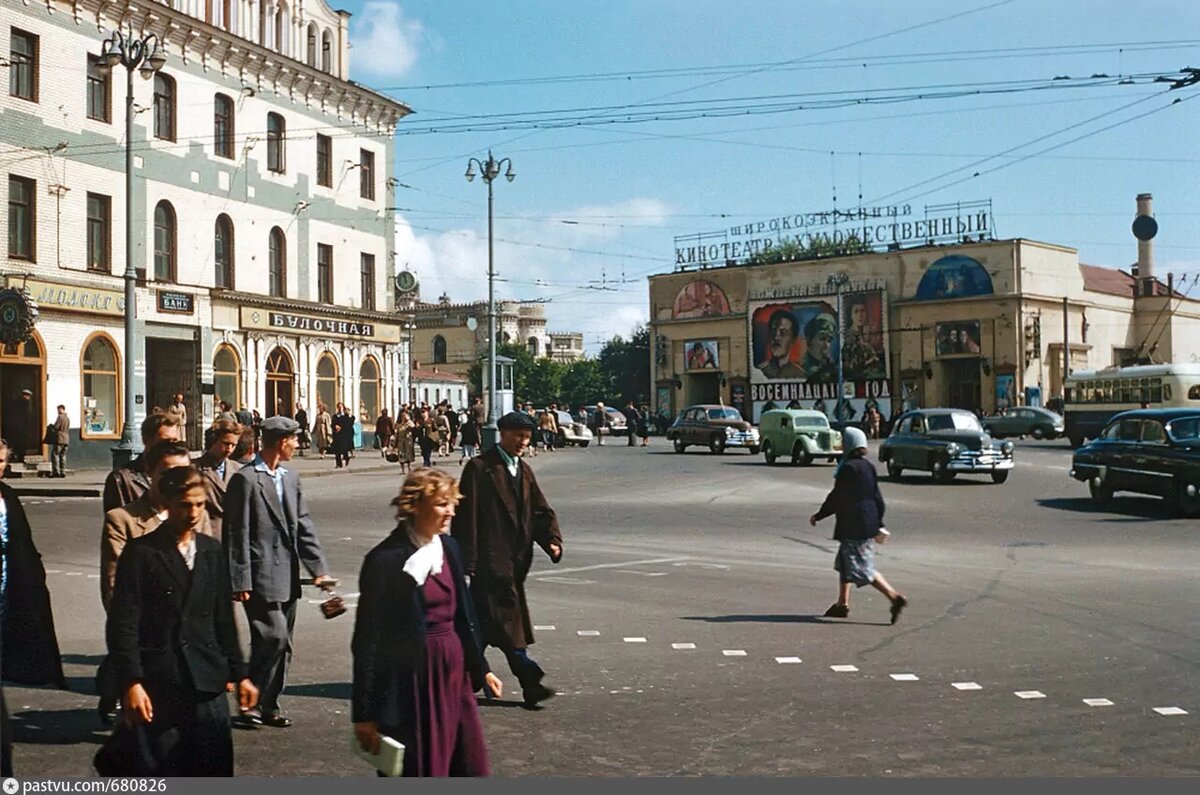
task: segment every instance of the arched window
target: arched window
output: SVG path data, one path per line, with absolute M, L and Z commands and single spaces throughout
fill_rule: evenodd
M 154 281 L 177 282 L 177 232 L 176 215 L 170 203 L 164 200 L 157 204 L 154 215 Z
M 285 150 L 286 124 L 282 115 L 275 113 L 269 113 L 267 121 L 267 148 L 268 170 L 282 174 L 285 170 L 286 164 Z
M 214 96 L 214 152 L 219 157 L 230 159 L 234 159 L 235 113 L 234 101 L 229 96 L 219 93 Z
M 269 294 L 274 297 L 286 297 L 287 280 L 286 276 L 287 264 L 286 239 L 282 230 L 278 227 L 273 227 L 269 236 L 269 260 L 268 264 L 269 288 Z
M 158 72 L 154 78 L 153 111 L 154 134 L 156 138 L 172 141 L 176 140 L 176 96 L 175 81 L 169 76 Z
M 286 55 L 290 55 L 290 44 L 288 32 L 290 27 L 290 15 L 287 3 L 279 0 L 274 19 L 274 47 L 277 51 Z
M 306 36 L 307 35 L 306 63 L 310 66 L 315 68 L 318 67 L 318 28 L 315 22 L 308 24 Z
M 235 411 L 241 406 L 240 385 L 240 367 L 238 355 L 234 349 L 227 345 L 223 345 L 217 349 L 213 362 L 215 399 L 219 402 L 226 401 Z
M 368 357 L 363 360 L 360 369 L 360 412 L 366 415 L 367 421 L 373 423 L 380 413 L 380 386 L 379 367 L 374 358 Z
M 530 337 L 527 342 L 527 346 L 530 354 L 535 357 L 539 356 L 539 340 L 535 337 Z
M 81 434 L 84 438 L 106 437 L 115 438 L 120 428 L 119 377 L 119 359 L 115 345 L 106 335 L 96 335 L 84 347 L 81 368 L 82 379 Z
M 214 286 L 223 289 L 234 289 L 234 230 L 232 222 L 228 215 L 222 214 L 216 218 L 214 234 L 214 259 L 215 271 Z
M 433 339 L 433 352 L 432 363 L 437 364 L 442 364 L 447 362 L 447 346 L 445 338 L 440 335 L 436 335 Z
M 293 405 L 293 396 L 294 370 L 291 357 L 285 349 L 277 346 L 269 355 L 267 361 L 266 387 L 264 416 L 271 417 L 279 413 L 278 409 L 282 408 L 285 414 L 290 415 Z
M 322 57 L 321 70 L 327 73 L 332 73 L 333 69 L 333 41 L 330 31 L 324 30 L 322 38 Z
M 318 359 L 316 371 L 317 393 L 318 401 L 324 404 L 333 414 L 339 401 L 338 378 L 338 368 L 336 360 L 331 353 L 326 352 Z

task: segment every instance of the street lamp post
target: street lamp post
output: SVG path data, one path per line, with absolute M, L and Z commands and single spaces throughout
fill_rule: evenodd
M 157 35 L 149 34 L 139 39 L 132 34 L 132 27 L 127 35 L 117 30 L 102 44 L 100 65 L 110 72 L 119 65 L 126 68 L 125 135 L 125 215 L 126 229 L 124 286 L 125 290 L 124 335 L 124 411 L 121 441 L 112 451 L 114 470 L 127 465 L 140 450 L 140 443 L 134 421 L 136 399 L 135 378 L 135 357 L 138 350 L 136 323 L 136 273 L 134 261 L 133 182 L 133 156 L 132 141 L 134 112 L 133 89 L 133 76 L 136 69 L 145 80 L 150 80 L 166 64 L 166 55 Z
M 489 150 L 487 161 L 482 162 L 476 158 L 470 158 L 465 176 L 468 182 L 473 181 L 476 175 L 475 168 L 478 167 L 480 175 L 488 187 L 488 421 L 481 433 L 481 447 L 485 452 L 495 446 L 498 440 L 496 390 L 496 313 L 494 287 L 493 218 L 493 181 L 500 173 L 501 168 L 507 166 L 504 177 L 510 182 L 515 178 L 512 161 L 508 158 L 497 161 Z
M 842 298 L 844 290 L 849 283 L 849 276 L 845 273 L 837 273 L 829 276 L 827 280 L 827 286 L 834 289 L 836 294 L 836 309 L 837 319 L 836 323 L 837 361 L 837 396 L 835 401 L 834 416 L 835 420 L 842 421 L 844 413 L 842 406 L 844 398 L 844 324 Z

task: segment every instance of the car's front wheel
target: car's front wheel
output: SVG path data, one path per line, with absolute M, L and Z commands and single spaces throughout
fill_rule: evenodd
M 1008 478 L 1009 470 L 999 470 L 991 472 L 991 478 L 994 484 L 1003 484 Z
M 933 481 L 937 483 L 948 483 L 953 477 L 953 473 L 948 470 L 944 459 L 940 458 L 934 458 L 930 464 L 930 470 Z
M 710 451 L 714 454 L 723 454 L 726 446 L 726 440 L 724 436 L 717 435 L 712 438 L 709 445 Z
M 762 450 L 765 460 L 768 465 L 773 465 L 776 463 L 777 457 L 776 453 L 772 444 L 770 441 L 766 441 L 763 445 Z
M 1111 501 L 1113 494 L 1113 489 L 1106 484 L 1103 479 L 1096 477 L 1092 477 L 1088 482 L 1090 496 L 1096 504 L 1104 505 Z
M 1030 435 L 1031 435 L 1033 439 L 1038 440 L 1045 438 L 1046 434 L 1042 428 L 1038 427 L 1034 427 L 1031 431 Z
M 580 441 L 576 443 L 578 447 L 583 448 L 587 448 L 590 442 L 586 440 L 582 441 Z
M 1194 518 L 1200 515 L 1200 483 L 1187 484 L 1182 479 L 1177 481 L 1175 486 L 1176 500 L 1179 512 L 1186 518 Z
M 757 455 L 760 449 L 758 446 L 751 446 L 747 449 L 751 455 Z
M 681 439 L 677 437 L 673 441 L 674 452 L 682 454 L 686 451 L 687 445 L 683 443 Z
M 899 482 L 902 478 L 903 468 L 897 464 L 894 460 L 888 460 L 887 465 L 887 471 L 890 478 L 894 481 Z
M 797 442 L 792 453 L 792 465 L 807 466 L 812 463 L 812 456 L 803 442 Z

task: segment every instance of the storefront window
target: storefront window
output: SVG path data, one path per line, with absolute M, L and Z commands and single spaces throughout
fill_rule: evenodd
M 213 364 L 214 375 L 215 400 L 218 406 L 221 401 L 228 402 L 234 410 L 240 408 L 240 369 L 236 352 L 228 346 L 221 346 L 215 355 Z
M 338 401 L 337 381 L 338 377 L 337 364 L 332 354 L 324 353 L 317 362 L 317 395 L 319 400 L 327 406 L 331 413 L 335 412 Z
M 379 401 L 380 390 L 379 369 L 374 359 L 368 358 L 363 361 L 360 370 L 360 413 L 367 417 L 366 422 L 372 424 L 379 415 L 380 406 Z
M 83 390 L 81 415 L 83 419 L 81 431 L 84 437 L 115 436 L 119 429 L 118 400 L 118 361 L 115 345 L 105 337 L 94 337 L 84 351 L 82 363 Z

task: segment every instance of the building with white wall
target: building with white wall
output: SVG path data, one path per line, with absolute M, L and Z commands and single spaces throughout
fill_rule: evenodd
M 34 338 L 19 350 L 0 351 L 0 416 L 6 435 L 20 412 L 3 410 L 24 387 L 35 391 L 32 437 L 37 436 L 60 402 L 71 416 L 74 465 L 106 462 L 123 423 L 125 227 L 125 67 L 105 71 L 97 57 L 112 31 L 159 37 L 167 62 L 151 80 L 133 77 L 133 261 L 138 272 L 135 422 L 179 391 L 185 395 L 192 441 L 212 418 L 219 399 L 268 415 L 341 402 L 369 420 L 407 394 L 405 346 L 392 292 L 394 231 L 392 170 L 395 124 L 410 112 L 406 106 L 349 80 L 348 13 L 331 11 L 323 0 L 41 0 L 0 3 L 0 57 L 9 62 L 7 91 L 0 98 L 0 154 L 7 177 L 0 182 L 10 220 L 8 248 L 0 262 L 6 284 L 27 287 L 41 309 Z

